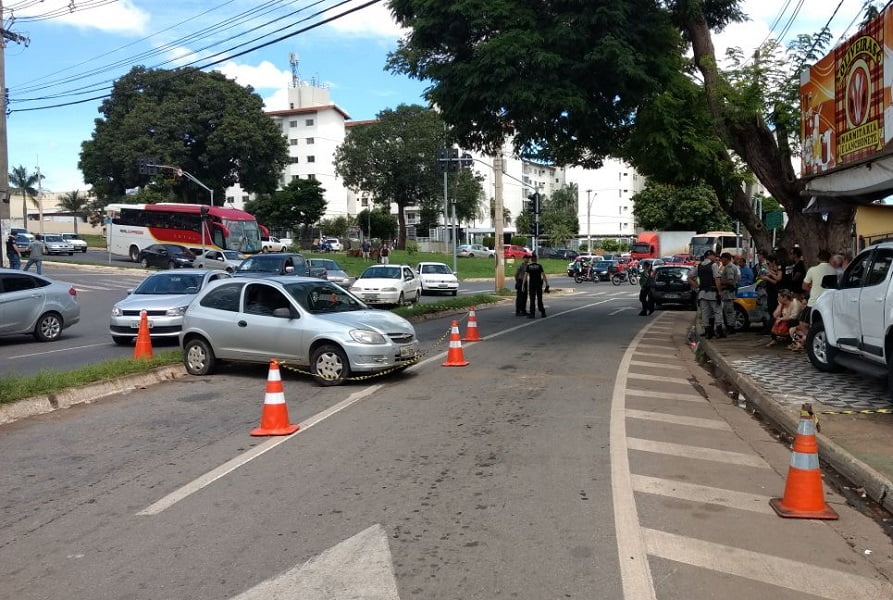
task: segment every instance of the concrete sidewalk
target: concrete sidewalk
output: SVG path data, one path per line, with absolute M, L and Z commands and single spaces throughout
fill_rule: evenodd
M 752 331 L 736 334 L 724 339 L 700 340 L 698 348 L 716 376 L 741 394 L 749 405 L 780 429 L 793 436 L 796 432 L 801 404 L 810 402 L 819 418 L 821 431 L 818 435 L 820 460 L 825 462 L 886 509 L 893 512 L 893 404 L 885 381 L 871 379 L 852 372 L 821 373 L 812 366 L 805 353 L 787 350 L 784 345 L 766 346 L 770 338 Z

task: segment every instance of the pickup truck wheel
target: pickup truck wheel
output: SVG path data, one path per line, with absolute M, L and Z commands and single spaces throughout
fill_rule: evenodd
M 269 251 L 270 250 L 266 247 L 263 247 L 261 251 L 263 253 L 268 253 Z
M 809 359 L 813 366 L 820 371 L 827 372 L 835 372 L 841 370 L 840 366 L 835 361 L 838 350 L 829 344 L 825 330 L 824 325 L 820 320 L 812 324 L 806 339 L 806 351 Z

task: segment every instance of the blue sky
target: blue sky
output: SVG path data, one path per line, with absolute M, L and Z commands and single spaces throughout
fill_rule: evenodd
M 26 109 L 66 103 L 107 93 L 111 82 L 136 64 L 171 67 L 193 60 L 206 60 L 215 52 L 243 43 L 245 48 L 258 44 L 246 42 L 262 33 L 270 34 L 263 42 L 364 4 L 368 0 L 116 0 L 4 0 L 4 28 L 28 39 L 28 45 L 8 42 L 5 55 L 6 84 L 9 91 L 8 147 L 10 168 L 21 165 L 34 172 L 39 165 L 47 191 L 60 192 L 87 189 L 77 168 L 81 142 L 91 137 L 99 101 L 35 110 Z M 387 53 L 395 48 L 401 34 L 382 1 L 331 23 L 224 62 L 214 68 L 244 84 L 251 84 L 272 110 L 285 108 L 285 91 L 291 79 L 290 54 L 297 54 L 301 79 L 314 79 L 329 86 L 333 100 L 356 120 L 374 118 L 379 111 L 405 103 L 424 103 L 421 97 L 426 84 L 384 71 Z M 799 12 L 793 13 L 799 1 L 747 0 L 742 5 L 754 21 L 734 26 L 715 38 L 718 55 L 725 46 L 754 47 L 768 37 L 771 28 L 778 35 L 791 19 L 788 35 L 814 32 L 827 22 L 840 0 L 804 0 Z M 844 0 L 831 26 L 834 37 L 856 31 L 851 25 L 864 0 Z M 275 17 L 275 24 L 250 34 L 249 29 Z M 211 36 L 198 41 L 193 34 L 217 27 Z M 232 41 L 213 48 L 204 47 L 228 38 Z M 80 94 L 72 93 L 77 87 L 94 91 Z M 329 8 L 328 12 L 311 18 L 312 13 Z M 305 17 L 308 21 L 288 27 Z

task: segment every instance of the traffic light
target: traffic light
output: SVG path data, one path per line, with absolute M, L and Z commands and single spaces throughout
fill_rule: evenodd
M 155 157 L 147 156 L 141 156 L 137 158 L 138 170 L 139 173 L 145 175 L 154 175 L 159 173 L 160 171 Z
M 473 159 L 470 153 L 465 152 L 467 153 L 463 153 L 460 162 L 460 166 L 466 168 L 470 168 L 473 164 Z
M 448 168 L 449 172 L 457 172 L 459 169 L 459 153 L 458 149 L 454 148 L 449 148 L 449 157 Z

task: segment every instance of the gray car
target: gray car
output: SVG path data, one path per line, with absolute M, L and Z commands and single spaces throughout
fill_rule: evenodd
M 348 288 L 355 281 L 354 277 L 349 276 L 335 260 L 318 258 L 308 258 L 307 261 L 313 275 L 317 277 L 317 270 L 320 270 L 320 276 L 343 287 Z M 321 272 L 324 271 L 324 276 Z
M 76 324 L 80 318 L 80 308 L 76 290 L 71 284 L 54 281 L 44 276 L 8 269 L 0 269 L 0 335 L 31 334 L 39 341 L 54 341 L 60 337 L 62 330 Z
M 120 345 L 129 345 L 138 333 L 141 311 L 146 310 L 148 319 L 150 337 L 154 339 L 177 339 L 182 329 L 183 317 L 187 307 L 200 291 L 212 281 L 231 278 L 227 272 L 218 270 L 178 269 L 155 273 L 145 279 L 122 300 L 113 306 L 110 319 L 110 333 L 114 342 Z
M 48 254 L 52 255 L 54 254 L 59 255 L 64 254 L 73 255 L 74 251 L 74 248 L 72 244 L 64 239 L 62 235 L 58 234 L 45 234 L 43 237 L 43 242 Z
M 238 251 L 232 250 L 206 250 L 203 256 L 200 250 L 192 249 L 193 253 L 197 255 L 195 262 L 196 268 L 205 269 L 224 270 L 229 273 L 233 273 L 236 270 L 246 257 Z
M 185 313 L 180 339 L 186 370 L 192 375 L 208 375 L 219 361 L 267 363 L 276 358 L 300 368 L 309 368 L 321 385 L 337 385 L 350 378 L 352 374 L 373 373 L 407 367 L 417 359 L 418 343 L 414 328 L 408 321 L 388 311 L 372 309 L 336 284 L 315 278 L 288 276 L 260 279 L 235 279 L 213 283 L 201 292 Z

